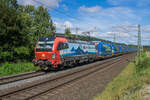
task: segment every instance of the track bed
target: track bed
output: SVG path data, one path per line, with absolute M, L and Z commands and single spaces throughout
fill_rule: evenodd
M 113 58 L 104 60 L 104 61 L 97 62 L 93 64 L 90 64 L 86 67 L 82 67 L 75 69 L 70 70 L 52 77 L 47 78 L 36 81 L 31 83 L 25 84 L 21 87 L 14 87 L 6 90 L 0 91 L 0 98 L 4 99 L 5 100 L 18 100 L 33 99 L 37 100 L 37 98 L 43 100 L 47 98 L 49 100 L 51 96 L 56 94 L 59 93 L 60 89 L 62 92 L 66 87 L 71 86 L 71 87 L 74 85 L 71 85 L 77 82 L 87 78 L 92 75 L 96 73 L 101 72 L 101 73 L 106 72 L 113 68 L 113 69 L 117 67 L 113 67 L 116 66 L 123 65 L 124 63 L 128 63 L 127 59 L 131 59 L 136 54 L 127 54 L 125 55 L 120 56 Z M 109 75 L 111 74 L 110 72 Z M 54 93 L 55 92 L 57 93 Z

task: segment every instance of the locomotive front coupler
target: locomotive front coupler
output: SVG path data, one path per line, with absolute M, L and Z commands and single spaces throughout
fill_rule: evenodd
M 39 65 L 51 66 L 52 64 L 52 62 L 47 60 L 39 60 L 38 62 L 38 66 Z
M 47 66 L 51 66 L 52 64 L 52 62 L 50 61 L 46 61 L 44 62 Z

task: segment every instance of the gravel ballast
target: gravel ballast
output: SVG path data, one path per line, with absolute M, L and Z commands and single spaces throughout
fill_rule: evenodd
M 34 99 L 43 100 L 85 100 L 92 99 L 94 95 L 95 96 L 102 91 L 107 84 L 109 82 L 121 71 L 128 62 L 130 60 L 127 60 L 128 56 L 130 59 L 132 55 L 133 58 L 133 54 L 130 54 L 129 55 L 125 55 L 125 57 L 117 57 L 121 60 L 116 60 L 117 63 L 113 63 L 107 64 L 108 61 L 109 63 L 109 60 L 105 60 L 101 62 L 106 62 L 106 64 L 108 67 L 104 68 L 104 70 L 98 70 L 94 73 L 93 74 L 89 74 L 89 73 L 84 77 L 80 79 L 65 85 L 50 92 L 49 90 L 51 87 L 51 86 L 55 85 L 55 82 L 53 79 L 60 76 L 61 75 L 69 75 L 70 71 L 71 73 L 80 69 L 79 72 L 82 68 L 86 68 L 87 70 L 87 66 L 89 66 L 88 69 L 94 68 L 92 67 L 96 68 L 95 66 L 99 67 L 100 64 L 100 67 L 102 63 L 96 62 L 91 64 L 85 65 L 71 69 L 57 72 L 49 73 L 48 74 L 33 78 L 29 79 L 23 80 L 25 82 L 19 81 L 20 83 L 15 82 L 10 84 L 4 84 L 6 85 L 2 87 L 7 87 L 5 91 L 0 91 L 4 94 L 10 91 L 12 91 L 9 93 L 14 93 L 14 91 L 12 90 L 18 91 L 18 89 L 27 89 L 30 85 L 36 87 L 35 89 L 30 89 L 26 90 L 26 98 L 30 99 L 27 96 L 27 92 L 29 96 L 30 90 L 33 90 L 35 91 L 31 93 L 35 93 L 34 94 L 38 92 L 38 95 L 34 96 L 36 97 L 38 97 Z M 56 81 L 56 84 L 64 81 L 65 83 L 65 81 L 63 78 L 58 81 Z M 48 80 L 53 80 L 54 81 L 49 81 L 54 84 L 50 84 L 48 83 L 47 86 L 45 82 L 49 82 Z M 14 87 L 7 90 L 8 86 Z M 21 92 L 17 92 L 22 94 L 20 94 L 20 95 L 24 94 L 23 90 L 22 93 Z M 80 74 L 82 75 L 84 73 L 82 73 L 78 74 L 80 77 Z M 44 84 L 44 85 L 42 84 L 38 82 L 43 82 Z M 16 96 L 18 99 L 18 96 L 15 91 Z M 26 85 L 23 86 L 24 82 Z M 73 69 L 77 69 L 75 70 L 73 72 Z M 75 74 L 72 78 L 75 76 L 76 78 L 76 76 Z M 45 88 L 47 90 L 44 90 L 44 86 Z M 40 92 L 40 90 L 42 94 L 39 94 Z M 70 76 L 69 76 L 70 78 L 72 77 Z M 65 78 L 68 79 L 68 78 L 69 77 Z M 40 85 L 37 85 L 36 84 L 39 84 Z M 8 98 L 10 98 L 9 95 Z M 111 58 L 114 59 L 116 58 Z M 43 92 L 46 91 L 48 92 Z M 12 97 L 13 99 L 13 94 Z M 91 65 L 91 68 L 90 67 Z M 36 89 L 36 92 L 35 90 Z M 41 91 L 42 90 L 44 91 Z M 2 94 L 1 95 L 2 97 Z M 47 95 L 49 96 L 46 96 Z
M 50 100 L 48 99 L 53 100 L 90 100 L 95 96 L 102 92 L 108 83 L 117 75 L 122 71 L 125 66 L 129 63 L 128 60 L 124 59 L 124 61 L 119 64 L 116 66 L 117 65 L 112 65 L 113 67 L 106 71 L 102 72 L 100 71 L 94 74 L 87 77 L 82 80 L 75 82 L 72 84 L 68 85 L 65 87 L 61 89 L 61 88 L 56 91 L 51 92 L 53 93 L 48 94 L 48 93 L 44 95 L 48 95 L 46 96 L 40 96 L 42 97 L 37 99 L 42 100 Z M 131 55 L 129 58 L 131 59 Z M 133 58 L 133 55 L 132 56 Z
M 56 72 L 51 72 L 44 75 L 39 76 L 30 78 L 28 79 L 22 80 L 7 84 L 0 85 L 0 90 L 8 89 L 14 87 L 19 86 L 20 87 L 26 83 L 29 83 L 43 79 L 55 76 L 59 74 L 65 73 L 71 71 L 72 70 L 79 69 L 81 66 L 83 68 L 96 63 L 100 63 L 104 61 L 104 60 L 96 62 L 89 64 L 80 66 L 70 69 L 60 71 Z M 115 59 L 114 57 L 113 59 Z

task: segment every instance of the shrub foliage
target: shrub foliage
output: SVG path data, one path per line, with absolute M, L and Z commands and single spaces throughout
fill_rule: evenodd
M 149 58 L 146 54 L 146 52 L 143 52 L 141 55 L 140 59 L 139 57 L 140 61 L 138 61 L 138 57 L 135 58 L 135 63 L 136 61 L 135 66 L 136 64 L 136 70 L 138 73 L 144 70 L 145 69 L 149 68 L 150 66 L 150 56 Z

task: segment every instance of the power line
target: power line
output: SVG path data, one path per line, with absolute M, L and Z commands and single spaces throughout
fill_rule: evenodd
M 123 26 L 112 26 L 113 30 L 115 29 L 118 30 L 118 28 L 120 32 L 118 32 L 119 34 L 121 32 L 122 34 L 122 32 L 127 34 L 128 35 L 133 37 L 138 38 L 138 35 L 131 34 L 128 32 L 132 32 L 128 30 L 130 29 L 127 29 Z M 116 33 L 118 33 L 116 32 L 112 32 L 114 33 L 113 36 L 113 40 L 115 43 L 116 39 L 116 35 L 118 37 Z M 136 28 L 136 30 L 138 30 L 137 26 L 130 26 L 132 25 L 126 27 L 131 29 L 132 28 Z M 122 38 L 121 36 L 120 38 Z M 135 31 L 135 30 L 134 29 L 134 31 Z M 124 36 L 124 38 L 125 38 L 125 37 Z
M 81 20 L 77 17 L 74 17 L 69 14 L 65 13 L 62 11 L 55 9 L 56 12 L 61 13 L 61 14 L 73 19 L 77 20 L 77 21 Z M 128 32 L 130 31 L 120 26 L 118 27 L 120 27 L 126 31 L 127 34 Z M 34 0 L 36 1 L 34 2 L 40 3 L 38 4 L 45 5 L 39 1 Z M 114 43 L 116 40 L 116 34 L 114 34 Z M 54 8 L 46 6 L 46 8 L 50 9 L 54 9 Z M 76 33 L 78 33 L 78 29 L 76 27 Z M 89 30 L 87 33 L 90 34 Z M 87 23 L 88 25 L 90 24 L 88 23 Z M 136 26 L 131 26 L 134 27 Z M 131 34 L 130 33 L 130 35 L 131 35 Z M 134 37 L 135 37 L 135 36 L 134 35 Z M 139 39 L 139 36 L 138 37 Z M 141 42 L 141 39 L 140 40 Z M 139 45 L 139 42 L 138 43 Z
M 125 28 L 122 26 L 114 26 L 111 28 L 116 28 L 120 27 L 118 28 L 123 29 L 124 33 L 128 33 L 128 34 L 134 37 L 138 37 L 136 35 L 130 34 L 129 33 L 130 31 Z M 137 27 L 135 26 L 129 26 L 127 27 L 133 28 Z
M 61 13 L 61 14 L 71 18 L 76 20 L 78 21 L 81 20 L 77 18 L 79 17 L 74 17 L 69 14 L 63 12 L 59 10 L 55 9 L 56 12 Z M 37 0 L 34 1 L 44 6 L 44 4 L 39 1 L 35 1 Z M 45 5 L 46 8 L 53 9 L 54 11 L 54 8 L 46 6 Z M 87 23 L 88 25 L 90 24 L 88 23 Z
M 70 14 L 64 13 L 64 12 L 57 9 L 55 9 L 55 11 L 67 17 L 71 18 L 75 20 L 79 21 L 81 20 L 77 17 L 71 16 Z M 36 0 L 34 1 L 44 6 L 44 4 L 39 1 Z M 45 7 L 49 9 L 53 9 L 54 11 L 54 8 L 46 6 Z M 91 25 L 90 24 L 86 22 L 85 24 L 87 25 Z M 77 29 L 76 33 L 77 33 L 79 29 Z M 100 31 L 102 31 L 101 28 Z M 81 29 L 80 28 L 80 30 L 81 30 Z

